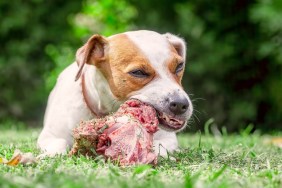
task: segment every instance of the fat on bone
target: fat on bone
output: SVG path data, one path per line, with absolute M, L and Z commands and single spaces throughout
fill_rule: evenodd
M 81 122 L 79 126 L 73 130 L 74 145 L 69 155 L 75 155 L 80 154 L 93 157 L 97 157 L 97 155 L 101 155 L 108 159 L 118 162 L 121 165 L 148 164 L 157 164 L 157 157 L 153 151 L 153 135 L 158 129 L 158 120 L 155 109 L 149 105 L 135 99 L 131 99 L 122 104 L 116 113 L 113 114 L 100 119 L 96 119 Z

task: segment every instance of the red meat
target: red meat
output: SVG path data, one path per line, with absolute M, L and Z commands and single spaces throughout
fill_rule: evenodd
M 119 108 L 117 112 L 104 118 L 82 122 L 76 129 L 75 127 L 73 134 L 75 142 L 70 154 L 77 154 L 79 153 L 84 155 L 96 157 L 98 155 L 103 155 L 106 159 L 110 159 L 116 161 L 121 165 L 142 164 L 156 163 L 156 156 L 153 151 L 153 134 L 158 130 L 157 126 L 159 122 L 154 108 L 138 100 L 132 99 L 127 101 Z

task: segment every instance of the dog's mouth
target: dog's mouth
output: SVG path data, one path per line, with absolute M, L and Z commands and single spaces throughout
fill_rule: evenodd
M 166 129 L 164 130 L 175 131 L 181 129 L 185 125 L 186 121 L 185 120 L 181 120 L 173 117 L 163 112 L 157 111 L 158 118 L 160 125 L 159 125 L 160 127 Z
M 151 106 L 155 109 L 158 119 L 159 123 L 159 127 L 165 130 L 170 131 L 177 131 L 184 127 L 187 122 L 187 119 L 173 117 L 173 116 L 163 112 L 157 109 L 153 104 L 147 102 L 143 102 L 146 103 L 146 104 Z M 140 99 L 133 98 L 132 99 L 138 100 Z M 142 102 L 141 99 L 140 101 Z

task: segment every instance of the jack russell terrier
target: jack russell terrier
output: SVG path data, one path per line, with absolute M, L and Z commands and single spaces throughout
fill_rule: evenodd
M 185 128 L 188 120 L 191 117 L 193 109 L 190 99 L 181 86 L 181 80 L 183 76 L 185 64 L 186 49 L 184 40 L 172 34 L 161 34 L 151 31 L 141 30 L 114 35 L 106 38 L 100 35 L 94 35 L 89 39 L 85 45 L 78 49 L 76 56 L 76 61 L 66 68 L 59 76 L 56 84 L 49 97 L 44 119 L 44 127 L 38 139 L 38 146 L 46 155 L 51 156 L 58 154 L 65 154 L 68 148 L 72 147 L 73 142 L 72 131 L 82 120 L 87 120 L 104 116 L 112 112 L 116 111 L 120 104 L 130 98 L 138 99 L 153 106 L 157 111 L 160 124 L 160 130 L 154 134 L 154 148 L 157 154 L 164 155 L 177 149 L 178 145 L 176 133 Z

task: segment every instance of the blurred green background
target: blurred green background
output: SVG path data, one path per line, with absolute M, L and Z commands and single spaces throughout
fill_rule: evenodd
M 188 48 L 188 56 L 186 73 L 183 79 L 183 84 L 186 90 L 190 94 L 196 109 L 188 131 L 195 131 L 203 128 L 207 120 L 219 128 L 226 127 L 228 131 L 239 131 L 248 126 L 252 128 L 267 131 L 282 129 L 282 0 L 216 0 L 212 1 L 200 0 L 161 0 L 92 0 L 76 1 L 10 0 L 0 2 L 0 122 L 23 122 L 30 126 L 41 126 L 48 95 L 53 86 L 60 71 L 74 60 L 75 51 L 93 34 L 98 33 L 107 36 L 124 31 L 144 29 L 157 31 L 161 33 L 171 32 L 185 38 Z

